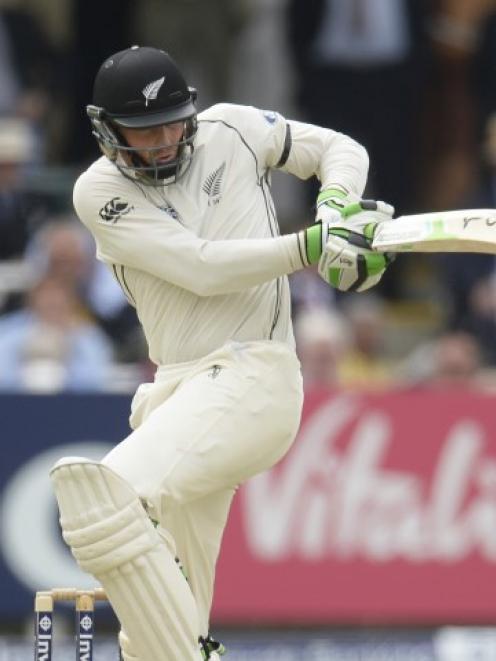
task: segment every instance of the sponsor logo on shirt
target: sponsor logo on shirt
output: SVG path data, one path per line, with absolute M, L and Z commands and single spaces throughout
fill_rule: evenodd
M 224 161 L 221 165 L 208 176 L 203 184 L 202 189 L 209 196 L 208 205 L 211 206 L 219 203 L 221 194 L 222 181 L 226 165 Z
M 105 204 L 99 211 L 99 216 L 106 222 L 113 224 L 115 224 L 122 216 L 127 214 L 135 208 L 127 202 L 122 201 L 120 197 L 114 197 Z
M 159 208 L 166 213 L 176 220 L 180 219 L 179 218 L 179 214 L 173 206 L 167 204 L 167 205 L 160 206 Z
M 265 119 L 269 124 L 273 124 L 275 123 L 277 119 L 277 115 L 274 111 L 270 111 L 264 110 L 263 115 Z

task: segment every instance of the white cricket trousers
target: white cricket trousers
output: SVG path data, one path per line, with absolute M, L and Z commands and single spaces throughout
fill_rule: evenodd
M 153 383 L 141 384 L 132 402 L 130 422 L 133 432 L 106 456 L 103 462 L 131 484 L 146 504 L 151 517 L 157 520 L 185 569 L 198 607 L 201 635 L 207 635 L 213 589 L 215 566 L 232 498 L 238 485 L 275 464 L 288 450 L 298 430 L 303 398 L 300 365 L 292 347 L 271 340 L 245 343 L 231 343 L 197 361 L 160 367 Z

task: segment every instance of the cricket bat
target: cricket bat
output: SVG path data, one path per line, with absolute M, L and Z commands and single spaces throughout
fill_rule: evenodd
M 382 221 L 376 229 L 372 245 L 374 249 L 380 252 L 464 252 L 496 254 L 496 209 L 467 209 L 463 210 L 445 211 L 400 216 L 392 221 Z

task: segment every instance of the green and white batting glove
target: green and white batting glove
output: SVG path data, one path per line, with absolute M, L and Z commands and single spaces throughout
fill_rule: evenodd
M 330 224 L 341 221 L 346 218 L 362 211 L 360 204 L 361 200 L 358 196 L 346 193 L 343 190 L 335 188 L 329 188 L 321 191 L 318 196 L 316 202 L 316 213 L 315 222 L 322 222 Z
M 341 291 L 364 291 L 378 283 L 392 259 L 391 255 L 376 252 L 370 247 L 378 222 L 391 221 L 395 209 L 390 205 L 382 201 L 362 200 L 347 203 L 344 193 L 338 191 L 338 195 L 326 196 L 325 206 L 329 207 L 328 201 L 332 199 L 332 206 L 337 199 L 338 204 L 325 209 L 317 212 L 318 223 L 300 232 L 300 247 L 308 264 L 318 264 L 318 272 L 327 283 Z M 323 217 L 328 217 L 330 221 L 325 221 Z

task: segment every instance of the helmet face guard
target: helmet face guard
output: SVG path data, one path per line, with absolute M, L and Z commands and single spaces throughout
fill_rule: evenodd
M 93 133 L 102 151 L 120 170 L 127 177 L 147 185 L 163 185 L 172 183 L 185 173 L 190 165 L 194 150 L 194 139 L 197 131 L 196 90 L 188 86 L 173 59 L 161 49 L 134 46 L 129 49 L 114 54 L 102 64 L 95 79 L 93 98 L 93 104 L 87 106 L 86 110 L 92 124 Z M 120 128 L 143 129 L 182 122 L 183 130 L 180 141 L 174 144 L 135 148 L 129 145 L 124 138 Z M 165 148 L 177 148 L 177 155 L 172 161 L 163 162 L 154 157 Z M 142 157 L 143 153 L 147 153 L 146 160 Z
M 93 128 L 92 132 L 98 143 L 102 152 L 113 162 L 125 176 L 136 180 L 145 185 L 158 186 L 173 183 L 186 173 L 190 165 L 194 150 L 194 140 L 197 130 L 196 113 L 183 119 L 172 122 L 164 122 L 156 126 L 183 121 L 183 130 L 181 140 L 173 144 L 165 144 L 147 148 L 139 148 L 131 147 L 126 141 L 119 130 L 120 124 L 115 120 L 106 118 L 105 110 L 89 104 L 86 109 Z M 164 149 L 177 148 L 176 158 L 165 163 L 158 161 L 154 156 Z M 148 155 L 146 162 L 139 154 L 144 152 Z M 150 128 L 150 125 L 132 127 L 138 129 Z

